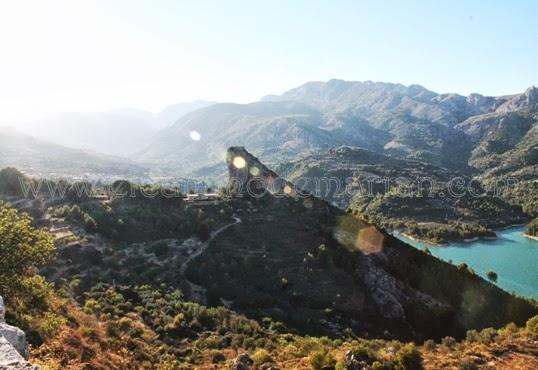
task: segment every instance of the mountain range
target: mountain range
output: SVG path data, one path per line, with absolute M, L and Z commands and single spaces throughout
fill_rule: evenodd
M 39 139 L 74 148 L 94 151 L 106 154 L 127 157 L 141 150 L 159 130 L 171 125 L 180 117 L 194 110 L 214 104 L 213 102 L 199 100 L 188 103 L 180 103 L 166 107 L 161 111 L 156 113 L 135 109 L 121 109 L 103 112 L 71 112 L 61 113 L 35 121 L 22 124 L 20 130 Z
M 271 165 L 297 159 L 343 145 L 363 148 L 394 157 L 426 161 L 440 166 L 471 173 L 532 175 L 536 172 L 538 119 L 538 88 L 531 87 L 521 94 L 493 97 L 474 94 L 463 96 L 456 94 L 438 94 L 418 85 L 404 86 L 399 84 L 331 80 L 327 82 L 310 82 L 277 96 L 265 96 L 261 101 L 249 104 L 218 104 L 194 111 L 182 117 L 173 125 L 161 131 L 148 146 L 132 157 L 157 170 L 173 171 L 192 176 L 213 176 L 222 174 L 216 165 L 222 160 L 227 147 L 231 145 L 245 145 Z M 199 133 L 199 140 L 192 140 L 189 134 L 194 131 Z
M 45 176 L 49 178 L 60 177 L 80 177 L 86 174 L 105 178 L 109 177 L 145 178 L 148 174 L 148 169 L 141 166 L 128 159 L 84 150 L 70 148 L 42 140 L 23 134 L 13 128 L 0 127 L 0 168 L 9 167 L 16 167 L 22 169 L 25 173 L 35 176 Z

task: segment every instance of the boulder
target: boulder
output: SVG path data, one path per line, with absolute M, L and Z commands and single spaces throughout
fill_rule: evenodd
M 28 353 L 25 333 L 18 328 L 7 324 L 4 322 L 0 322 L 0 337 L 5 339 L 6 341 L 10 343 L 13 348 L 22 356 L 27 359 Z
M 20 355 L 26 358 L 28 354 L 27 351 L 26 337 L 24 332 L 18 328 L 7 324 L 5 321 L 5 313 L 6 311 L 3 299 L 0 295 L 0 336 L 6 339 L 16 350 Z
M 356 356 L 355 355 L 352 351 L 347 351 L 344 358 L 345 364 L 347 370 L 370 370 L 371 368 L 368 364 L 368 363 L 361 359 Z
M 2 298 L 0 295 L 0 370 L 14 370 L 18 369 L 29 370 L 38 370 L 41 368 L 29 364 L 26 360 L 28 356 L 28 351 L 25 333 L 18 328 L 7 324 L 5 321 L 5 306 Z

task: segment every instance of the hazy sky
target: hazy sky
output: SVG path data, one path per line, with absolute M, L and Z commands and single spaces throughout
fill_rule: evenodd
M 255 1 L 171 1 L 114 1 L 52 1 L 0 0 L 0 124 L 54 111 L 89 111 L 131 107 L 157 111 L 167 104 L 198 99 L 243 102 L 253 101 L 268 93 L 279 93 L 308 81 L 336 78 L 421 84 L 437 92 L 480 93 L 496 95 L 519 92 L 531 85 L 538 85 L 538 1 Z

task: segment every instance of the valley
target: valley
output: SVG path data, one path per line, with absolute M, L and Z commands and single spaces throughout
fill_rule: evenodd
M 535 273 L 538 245 L 535 241 L 538 191 L 536 179 L 536 90 L 531 88 L 522 94 L 496 97 L 437 94 L 418 86 L 332 80 L 326 83 L 309 83 L 291 91 L 250 104 L 214 104 L 185 114 L 130 159 L 72 149 L 7 130 L 2 132 L 0 194 L 2 211 L 25 228 L 42 228 L 43 243 L 56 252 L 19 271 L 20 280 L 0 276 L 10 301 L 17 302 L 7 318 L 28 333 L 32 361 L 47 369 L 72 368 L 89 363 L 96 369 L 152 369 L 167 370 L 231 368 L 249 352 L 254 369 L 384 369 L 399 370 L 478 367 L 532 365 L 537 352 L 535 318 L 538 313 Z M 180 187 L 193 181 L 199 188 Z M 24 193 L 21 182 L 34 192 Z M 15 217 L 30 217 L 21 224 Z

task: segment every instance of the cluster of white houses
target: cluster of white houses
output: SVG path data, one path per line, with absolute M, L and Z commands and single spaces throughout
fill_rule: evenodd
M 221 194 L 217 193 L 191 193 L 186 195 L 184 199 L 188 204 L 200 206 L 207 205 L 215 205 L 219 203 L 222 199 Z

